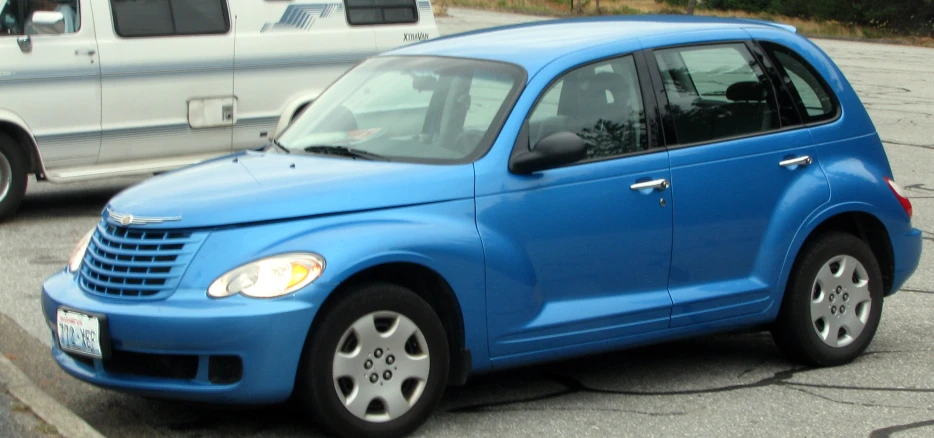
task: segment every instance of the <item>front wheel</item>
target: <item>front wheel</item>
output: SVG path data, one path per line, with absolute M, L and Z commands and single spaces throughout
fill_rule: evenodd
M 880 320 L 883 302 L 882 274 L 877 260 L 867 244 L 851 234 L 835 232 L 823 235 L 803 249 L 790 277 L 778 318 L 772 331 L 773 337 L 782 351 L 793 360 L 811 365 L 824 366 L 840 365 L 852 361 L 866 349 L 874 336 Z
M 297 388 L 304 393 L 303 405 L 324 428 L 338 436 L 372 436 L 389 437 L 406 435 L 423 423 L 440 400 L 447 382 L 449 367 L 449 353 L 446 334 L 440 320 L 430 305 L 411 290 L 391 284 L 370 284 L 348 291 L 333 305 L 319 313 L 320 322 L 316 324 L 303 358 Z

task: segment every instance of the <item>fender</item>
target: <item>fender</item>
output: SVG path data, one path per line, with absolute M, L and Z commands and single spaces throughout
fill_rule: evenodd
M 474 207 L 472 198 L 451 201 L 344 215 L 337 215 L 235 228 L 215 231 L 205 241 L 180 283 L 179 289 L 204 290 L 218 277 L 239 266 L 264 257 L 291 252 L 311 251 L 322 255 L 326 261 L 326 266 L 320 278 L 305 289 L 294 294 L 291 298 L 312 303 L 318 309 L 342 284 L 356 274 L 376 266 L 392 263 L 411 263 L 433 270 L 449 284 L 461 311 L 465 330 L 465 346 L 472 354 L 472 371 L 483 371 L 490 367 L 487 337 L 484 253 L 474 219 Z
M 296 111 L 304 105 L 312 103 L 322 92 L 314 92 L 304 91 L 296 95 L 293 95 L 288 102 L 282 109 L 275 129 L 270 138 L 277 138 L 291 122 Z
M 44 180 L 46 173 L 44 166 L 44 162 L 41 157 L 41 153 L 38 147 L 38 144 L 27 123 L 18 115 L 12 111 L 4 108 L 0 108 L 0 125 L 5 123 L 10 124 L 17 128 L 24 133 L 29 142 L 28 148 L 26 152 L 28 152 L 31 164 L 31 168 L 28 173 L 36 173 L 39 180 Z

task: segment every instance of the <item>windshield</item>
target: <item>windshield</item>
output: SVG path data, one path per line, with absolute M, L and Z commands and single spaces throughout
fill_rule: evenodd
M 353 156 L 370 156 L 397 161 L 436 162 L 461 162 L 478 158 L 489 148 L 524 80 L 524 72 L 517 66 L 502 63 L 442 57 L 379 57 L 365 61 L 338 80 L 295 120 L 277 140 L 284 147 L 293 152 L 322 153 L 328 148 L 347 148 L 359 153 Z

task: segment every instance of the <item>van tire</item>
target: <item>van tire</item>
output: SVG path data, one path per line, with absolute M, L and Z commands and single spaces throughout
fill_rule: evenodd
M 27 158 L 19 144 L 12 137 L 0 131 L 0 221 L 6 220 L 15 213 L 25 196 L 27 185 Z

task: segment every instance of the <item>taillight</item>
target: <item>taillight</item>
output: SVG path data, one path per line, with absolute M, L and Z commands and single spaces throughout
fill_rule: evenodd
M 913 214 L 913 208 L 911 203 L 907 196 L 907 193 L 893 180 L 885 176 L 885 180 L 895 196 L 898 200 L 910 219 Z

